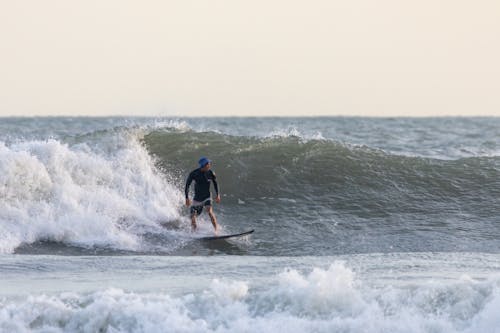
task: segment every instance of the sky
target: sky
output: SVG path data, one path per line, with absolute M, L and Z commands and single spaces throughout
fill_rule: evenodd
M 429 0 L 410 1 L 392 0 L 319 0 L 303 1 L 251 0 L 158 1 L 98 0 L 73 1 L 63 0 L 0 0 L 0 116 L 42 116 L 71 115 L 98 116 L 115 115 L 210 116 L 500 116 L 500 0 Z

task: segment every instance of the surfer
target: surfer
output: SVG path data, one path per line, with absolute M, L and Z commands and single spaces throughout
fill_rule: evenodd
M 204 206 L 209 215 L 216 234 L 218 233 L 218 226 L 216 218 L 213 211 L 210 188 L 210 183 L 213 183 L 216 194 L 215 202 L 220 204 L 220 195 L 215 173 L 211 169 L 211 160 L 205 157 L 201 157 L 198 162 L 200 167 L 190 173 L 186 181 L 185 190 L 186 206 L 190 208 L 192 230 L 195 231 L 197 227 L 196 222 L 196 216 L 202 214 Z M 189 189 L 193 179 L 195 182 L 195 193 L 192 202 L 189 198 Z

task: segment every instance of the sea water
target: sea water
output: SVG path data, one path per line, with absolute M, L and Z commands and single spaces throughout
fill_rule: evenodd
M 174 118 L 0 118 L 0 332 L 500 332 L 500 118 L 492 118 Z M 223 233 L 255 229 L 250 237 L 219 242 L 200 242 L 194 238 L 214 233 L 206 213 L 199 217 L 199 233 L 193 236 L 184 197 L 184 181 L 200 156 L 211 157 L 222 195 L 221 204 L 214 207 Z

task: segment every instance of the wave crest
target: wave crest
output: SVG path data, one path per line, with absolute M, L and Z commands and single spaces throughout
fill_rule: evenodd
M 0 203 L 0 233 L 2 240 L 0 244 L 0 253 L 10 253 L 21 244 L 27 244 L 42 240 L 58 242 L 84 247 L 107 246 L 120 249 L 137 250 L 141 248 L 140 236 L 145 230 L 158 228 L 157 220 L 167 221 L 179 218 L 178 208 L 181 200 L 179 191 L 161 177 L 155 169 L 151 158 L 137 140 L 123 138 L 115 148 L 107 154 L 100 154 L 85 144 L 70 146 L 57 140 L 37 141 L 26 141 L 8 146 L 4 144 L 0 145 L 0 195 L 3 199 Z

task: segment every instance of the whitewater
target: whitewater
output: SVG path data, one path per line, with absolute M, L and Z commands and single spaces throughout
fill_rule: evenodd
M 449 332 L 500 332 L 500 245 L 500 118 L 175 118 L 108 117 L 104 118 L 37 117 L 33 118 L 0 118 L 0 332 Z M 192 234 L 183 196 L 183 185 L 188 172 L 195 168 L 198 156 L 210 156 L 221 187 L 222 203 L 214 207 L 223 233 L 255 229 L 253 236 L 226 242 L 198 242 Z M 212 235 L 208 216 L 201 215 L 199 235 Z

